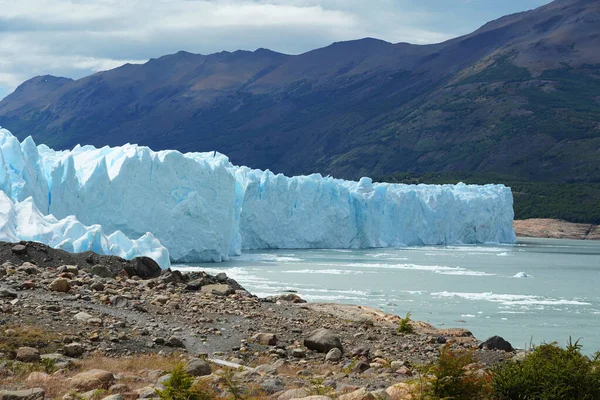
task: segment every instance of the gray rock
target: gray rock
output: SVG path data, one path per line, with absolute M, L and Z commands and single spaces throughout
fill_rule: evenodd
M 338 361 L 342 358 L 343 354 L 341 350 L 339 348 L 335 347 L 333 348 L 327 352 L 326 357 L 325 356 L 326 361 Z
M 260 385 L 260 386 L 265 392 L 269 394 L 273 394 L 280 391 L 284 389 L 285 385 L 284 381 L 282 379 L 278 378 L 271 378 L 263 381 Z
M 158 264 L 152 259 L 148 257 L 136 257 L 124 268 L 126 272 L 130 277 L 137 276 L 143 279 L 148 279 L 155 278 L 160 276 L 162 270 Z
M 269 333 L 257 333 L 252 337 L 252 341 L 259 344 L 263 345 L 274 346 L 277 344 L 277 337 L 275 334 Z
M 54 367 L 58 369 L 62 369 L 71 368 L 74 364 L 73 362 L 74 360 L 62 354 L 56 353 L 45 354 L 41 355 L 41 360 L 52 360 Z
M 102 278 L 114 278 L 114 274 L 108 269 L 108 267 L 100 265 L 96 265 L 92 267 L 91 272 L 92 275 L 98 276 Z
M 184 347 L 184 345 L 183 341 L 179 338 L 175 336 L 172 336 L 168 338 L 167 343 L 168 346 L 177 347 Z
M 114 307 L 121 308 L 126 307 L 128 303 L 128 299 L 122 296 L 117 296 L 119 295 L 115 296 L 114 296 L 110 298 L 111 303 Z
M 16 244 L 18 245 L 13 246 L 11 250 L 13 254 L 19 255 L 23 255 L 27 253 L 27 248 L 25 245 L 21 244 Z
M 17 298 L 18 296 L 19 295 L 15 292 L 7 288 L 1 287 L 0 288 L 0 298 Z
M 5 400 L 43 400 L 45 396 L 45 392 L 43 388 L 35 388 L 33 389 L 22 390 L 14 391 L 4 390 L 0 390 L 0 399 Z
M 35 348 L 29 347 L 19 347 L 16 354 L 16 358 L 18 361 L 27 362 L 36 362 L 40 361 L 40 355 L 39 351 Z
M 296 358 L 302 358 L 306 357 L 306 353 L 303 349 L 297 348 L 292 350 L 292 356 Z
M 310 393 L 306 390 L 301 388 L 297 389 L 291 389 L 284 392 L 277 397 L 277 400 L 291 400 L 299 398 L 307 397 Z
M 199 358 L 195 358 L 190 360 L 187 364 L 185 368 L 188 374 L 195 377 L 202 376 L 211 375 L 211 367 L 207 362 Z
M 188 291 L 196 291 L 200 290 L 203 286 L 210 284 L 208 280 L 204 278 L 200 278 L 190 282 L 186 285 L 185 290 Z
M 326 329 L 321 328 L 314 331 L 310 334 L 308 338 L 304 339 L 304 344 L 307 348 L 323 353 L 327 353 L 333 348 L 337 348 L 343 352 L 343 347 L 340 338 L 331 331 Z
M 61 292 L 65 293 L 69 291 L 71 287 L 69 281 L 65 278 L 58 278 L 53 281 L 53 282 L 49 284 L 48 288 L 52 291 Z
M 211 285 L 207 285 L 202 287 L 201 290 L 203 293 L 210 293 L 221 296 L 227 296 L 235 293 L 235 290 L 225 284 L 213 284 Z
M 90 286 L 91 289 L 95 291 L 103 291 L 105 287 L 103 283 L 98 281 L 96 282 L 95 282 L 91 285 Z
M 72 343 L 65 346 L 64 346 L 63 350 L 65 355 L 69 357 L 77 357 L 81 356 L 84 352 L 85 350 L 83 346 L 79 343 Z
M 500 350 L 508 352 L 515 351 L 511 344 L 500 336 L 493 336 L 488 339 L 479 345 L 479 349 L 496 350 Z
M 215 276 L 216 280 L 221 283 L 226 283 L 228 279 L 227 275 L 223 272 L 221 272 Z
M 102 399 L 103 400 L 124 400 L 124 397 L 120 394 L 112 394 L 114 395 L 107 396 Z

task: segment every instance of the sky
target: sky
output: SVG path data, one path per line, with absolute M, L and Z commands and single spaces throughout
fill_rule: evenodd
M 99 71 L 114 68 L 128 62 L 139 63 L 181 50 L 205 54 L 222 51 L 253 50 L 261 47 L 289 54 L 297 54 L 339 41 L 373 37 L 395 43 L 404 42 L 419 44 L 435 43 L 471 32 L 487 22 L 505 15 L 539 7 L 550 0 L 0 0 L 0 99 L 10 93 L 20 84 L 31 77 L 47 74 L 77 79 Z

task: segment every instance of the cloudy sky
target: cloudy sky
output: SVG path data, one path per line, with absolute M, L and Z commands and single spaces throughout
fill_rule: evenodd
M 295 54 L 327 45 L 335 41 L 374 37 L 393 42 L 432 43 L 471 32 L 486 22 L 504 15 L 539 7 L 550 0 L 0 0 L 0 99 L 25 80 L 37 75 L 48 74 L 78 78 L 100 70 L 110 69 L 127 62 L 143 62 L 151 58 L 182 50 L 198 53 L 209 53 L 227 50 L 266 48 L 290 54 Z

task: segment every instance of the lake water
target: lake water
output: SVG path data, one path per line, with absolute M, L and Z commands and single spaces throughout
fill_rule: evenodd
M 371 306 L 402 316 L 411 311 L 413 319 L 425 321 L 439 327 L 464 327 L 480 339 L 498 334 L 522 349 L 532 343 L 557 341 L 564 345 L 570 336 L 581 341 L 587 354 L 600 349 L 600 242 L 544 239 L 521 239 L 517 245 L 469 246 L 438 246 L 358 250 L 284 250 L 254 251 L 220 264 L 178 265 L 178 269 L 201 269 L 210 273 L 225 272 L 254 294 L 264 297 L 292 290 L 308 301 L 346 303 Z

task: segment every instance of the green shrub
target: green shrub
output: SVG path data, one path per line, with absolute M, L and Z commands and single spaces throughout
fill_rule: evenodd
M 537 347 L 521 361 L 510 361 L 496 367 L 493 371 L 492 387 L 495 398 L 502 400 L 519 400 L 523 399 L 540 400 L 568 399 L 587 400 L 600 400 L 600 367 L 599 354 L 591 358 L 581 353 L 581 346 L 578 342 L 574 343 L 570 340 L 566 348 L 562 348 L 555 344 L 544 344 Z
M 474 370 L 467 367 L 474 363 L 473 352 L 468 350 L 453 350 L 448 344 L 441 349 L 438 360 L 430 366 L 421 369 L 420 391 L 414 397 L 426 400 L 480 400 L 489 399 L 490 389 L 490 378 L 489 374 L 481 375 Z
M 405 317 L 400 319 L 399 325 L 397 329 L 398 332 L 401 333 L 407 334 L 414 333 L 414 327 L 410 324 L 411 320 L 410 318 L 412 313 L 408 312 Z
M 156 392 L 161 400 L 209 400 L 213 397 L 208 392 L 200 390 L 199 388 L 193 386 L 194 378 L 185 372 L 184 365 L 180 362 L 171 373 L 171 377 L 164 383 L 165 389 L 163 390 L 157 390 Z

